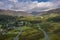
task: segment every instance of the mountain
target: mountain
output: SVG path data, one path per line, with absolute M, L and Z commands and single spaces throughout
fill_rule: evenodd
M 32 16 L 32 14 L 26 13 L 28 12 L 20 11 L 16 11 L 8 10 L 4 10 L 0 9 L 0 15 L 5 15 L 16 16 Z
M 36 15 L 45 15 L 53 13 L 57 14 L 55 13 L 60 14 L 60 8 L 56 8 L 58 9 L 54 9 L 47 11 L 40 12 L 36 12 L 36 11 L 31 13 L 31 14 Z
M 48 12 L 51 13 L 60 13 L 60 8 L 56 8 L 58 9 L 49 10 Z
M 56 8 L 58 9 L 53 9 L 48 11 L 38 12 L 34 11 L 31 13 L 30 13 L 23 11 L 18 11 L 6 10 L 0 9 L 0 15 L 5 15 L 16 16 L 31 16 L 36 15 L 34 16 L 39 15 L 45 15 L 49 14 L 54 13 L 60 14 L 60 8 Z

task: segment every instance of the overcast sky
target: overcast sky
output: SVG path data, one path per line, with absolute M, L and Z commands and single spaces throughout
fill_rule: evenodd
M 53 9 L 58 8 L 60 7 L 60 0 L 0 0 L 0 9 L 15 10 L 16 11 L 30 11 L 28 12 L 37 11 L 45 11 Z

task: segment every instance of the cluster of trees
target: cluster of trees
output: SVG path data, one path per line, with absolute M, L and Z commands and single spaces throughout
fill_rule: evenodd
M 13 29 L 14 26 L 15 28 L 16 21 L 16 17 L 5 15 L 0 15 L 0 32 L 4 32 L 5 30 L 5 32 L 11 30 L 9 29 Z

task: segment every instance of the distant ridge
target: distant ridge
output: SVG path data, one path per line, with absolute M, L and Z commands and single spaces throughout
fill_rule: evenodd
M 36 12 L 36 11 L 31 13 L 31 14 L 36 15 L 45 15 L 53 13 L 57 14 L 55 13 L 60 14 L 60 8 L 56 8 L 58 9 L 54 9 L 47 11 L 40 12 Z
M 33 15 L 26 12 L 22 11 L 18 11 L 6 10 L 0 9 L 0 15 L 5 15 L 16 16 L 31 16 Z
M 60 8 L 56 8 L 58 9 L 53 9 L 51 10 L 38 13 L 38 15 L 45 15 L 53 13 L 56 14 L 60 14 Z
M 23 11 L 18 11 L 6 10 L 0 9 L 0 15 L 5 15 L 16 16 L 31 16 L 35 15 L 36 16 L 41 15 L 45 15 L 53 13 L 57 14 L 55 13 L 60 14 L 60 8 L 56 8 L 58 9 L 53 9 L 48 11 L 38 12 L 34 11 L 31 13 L 30 13 Z

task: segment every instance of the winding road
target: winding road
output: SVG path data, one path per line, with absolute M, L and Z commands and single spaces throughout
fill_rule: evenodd
M 42 31 L 44 35 L 46 40 L 49 40 L 48 37 L 47 33 L 42 29 L 41 28 L 39 24 L 37 24 L 37 27 L 40 28 L 38 29 Z
M 20 34 L 22 34 L 22 30 L 21 29 L 16 37 L 15 36 L 13 40 L 17 40 Z
M 40 28 L 38 29 L 42 31 L 44 35 L 46 40 L 49 40 L 48 37 L 47 33 L 42 29 L 41 28 L 39 24 L 37 24 L 37 27 Z M 14 37 L 14 40 L 17 40 L 19 36 L 22 32 L 22 30 L 20 30 L 20 31 L 16 37 Z

